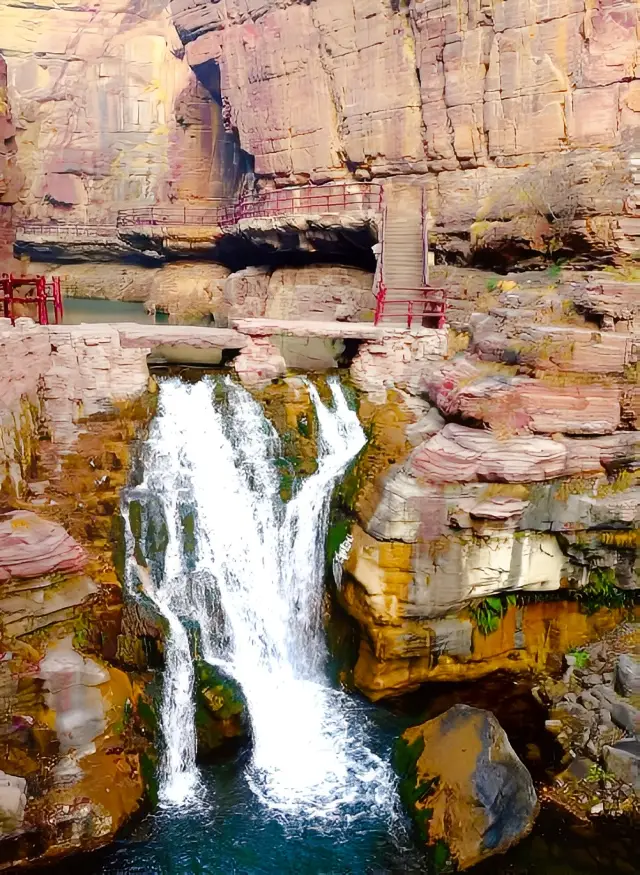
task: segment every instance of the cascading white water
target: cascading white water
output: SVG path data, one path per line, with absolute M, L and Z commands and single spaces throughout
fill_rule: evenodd
M 249 710 L 253 734 L 253 752 L 246 779 L 263 803 L 276 811 L 315 817 L 345 816 L 351 806 L 394 808 L 392 771 L 365 745 L 363 720 L 354 701 L 329 686 L 325 677 L 326 650 L 322 625 L 324 549 L 331 493 L 337 478 L 365 443 L 365 436 L 336 379 L 329 380 L 334 407 L 324 406 L 313 384 L 308 385 L 318 421 L 318 465 L 316 473 L 303 481 L 287 505 L 279 496 L 280 481 L 275 461 L 279 453 L 279 437 L 252 396 L 227 378 L 223 382 L 224 398 L 214 401 L 214 385 L 206 379 L 192 386 L 173 380 L 162 382 L 158 410 L 144 454 L 144 482 L 132 495 L 160 502 L 168 531 L 164 565 L 147 575 L 136 562 L 131 535 L 128 566 L 133 580 L 136 575 L 169 624 L 161 721 L 167 750 L 162 760 L 161 799 L 180 804 L 193 796 L 197 783 L 192 667 L 187 626 L 197 623 L 204 659 L 223 666 L 241 684 Z M 195 556 L 189 556 L 184 544 L 184 515 L 193 514 Z

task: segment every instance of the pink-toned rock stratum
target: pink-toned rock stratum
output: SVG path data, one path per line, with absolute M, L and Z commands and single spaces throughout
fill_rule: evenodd
M 0 268 L 11 255 L 11 246 L 13 241 L 12 220 L 12 207 L 17 198 L 18 176 L 15 166 L 15 130 L 12 120 L 7 91 L 7 69 L 5 60 L 0 55 Z
M 0 581 L 5 581 L 11 578 L 32 578 L 54 573 L 71 573 L 81 571 L 85 566 L 87 559 L 85 551 L 60 525 L 44 519 L 29 511 L 15 511 L 0 518 Z

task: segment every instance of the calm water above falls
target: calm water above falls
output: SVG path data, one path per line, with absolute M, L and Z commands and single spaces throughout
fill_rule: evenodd
M 141 573 L 130 550 L 129 567 L 132 588 L 139 582 L 167 619 L 171 633 L 167 644 L 161 722 L 166 745 L 161 763 L 160 808 L 99 855 L 66 863 L 63 871 L 90 873 L 205 873 L 355 875 L 428 871 L 425 857 L 414 845 L 409 828 L 397 805 L 394 776 L 389 765 L 394 739 L 410 721 L 342 692 L 330 682 L 321 611 L 325 540 L 330 495 L 338 477 L 365 442 L 363 433 L 336 380 L 330 383 L 334 403 L 326 407 L 309 384 L 320 432 L 318 469 L 286 505 L 280 500 L 276 460 L 280 453 L 278 436 L 250 395 L 229 380 L 188 385 L 171 379 L 161 384 L 159 410 L 144 452 L 144 482 L 129 494 L 166 521 L 167 544 L 163 557 L 148 556 L 151 575 Z M 224 762 L 197 766 L 190 633 L 197 624 L 204 658 L 222 667 L 242 685 L 253 727 L 251 748 Z M 570 864 L 571 835 L 563 831 L 556 840 L 534 836 L 507 857 L 490 860 L 482 872 L 557 875 L 603 871 L 596 859 L 592 869 L 584 861 L 584 840 L 573 840 L 582 855 L 579 865 Z M 193 518 L 192 545 L 186 545 L 184 520 Z

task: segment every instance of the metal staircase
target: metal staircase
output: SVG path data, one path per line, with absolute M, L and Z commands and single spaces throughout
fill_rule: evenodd
M 385 201 L 382 228 L 382 249 L 378 274 L 377 302 L 375 323 L 406 324 L 409 329 L 415 325 L 440 328 L 444 326 L 446 305 L 444 290 L 431 288 L 428 284 L 428 268 L 427 213 L 424 187 L 416 184 L 398 182 L 385 187 Z

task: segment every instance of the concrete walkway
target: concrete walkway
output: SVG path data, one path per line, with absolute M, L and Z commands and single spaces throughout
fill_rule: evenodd
M 175 325 L 144 325 L 132 323 L 113 323 L 111 327 L 115 328 L 119 332 L 121 347 L 126 348 L 151 348 L 159 346 L 188 346 L 197 349 L 243 349 L 249 342 L 247 336 L 235 330 L 210 327 Z

